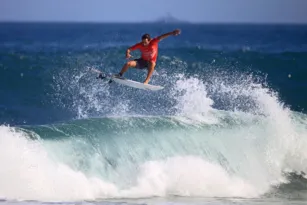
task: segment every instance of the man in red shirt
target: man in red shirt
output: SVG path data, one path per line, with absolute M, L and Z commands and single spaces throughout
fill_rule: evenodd
M 149 34 L 144 34 L 142 37 L 142 42 L 138 43 L 127 49 L 126 53 L 126 57 L 127 59 L 131 58 L 130 52 L 134 50 L 138 49 L 142 52 L 141 58 L 132 60 L 126 63 L 118 75 L 115 76 L 121 76 L 129 69 L 127 68 L 132 67 L 142 69 L 147 68 L 148 70 L 147 78 L 145 79 L 144 84 L 148 84 L 149 81 L 156 65 L 156 62 L 158 54 L 158 43 L 163 39 L 172 35 L 176 36 L 180 34 L 180 30 L 177 29 L 173 31 L 154 38 L 152 40 Z

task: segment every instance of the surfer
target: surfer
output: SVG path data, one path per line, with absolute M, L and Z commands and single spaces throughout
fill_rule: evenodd
M 128 59 L 132 57 L 130 54 L 131 51 L 138 49 L 141 51 L 141 57 L 137 59 L 131 60 L 124 64 L 119 74 L 115 74 L 117 75 L 115 76 L 122 77 L 125 72 L 130 68 L 128 67 L 135 67 L 133 68 L 143 69 L 147 68 L 148 72 L 147 76 L 144 82 L 144 84 L 148 84 L 149 81 L 152 75 L 156 65 L 156 63 L 158 52 L 158 45 L 159 41 L 172 35 L 175 36 L 179 35 L 182 32 L 178 29 L 175 30 L 164 34 L 159 36 L 152 39 L 149 34 L 144 34 L 141 39 L 142 41 L 128 48 L 126 52 L 126 58 Z

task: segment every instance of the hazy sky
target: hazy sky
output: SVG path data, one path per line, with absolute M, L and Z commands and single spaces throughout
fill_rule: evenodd
M 175 17 L 179 19 L 194 22 L 262 22 L 307 23 L 307 0 L 0 0 L 0 21 L 91 21 L 98 22 L 123 21 L 128 22 L 154 20 L 165 15 L 168 11 Z

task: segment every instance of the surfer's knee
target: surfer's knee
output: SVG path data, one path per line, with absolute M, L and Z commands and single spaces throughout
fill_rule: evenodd
M 130 61 L 125 64 L 130 67 L 135 67 L 136 66 L 136 62 L 134 61 Z

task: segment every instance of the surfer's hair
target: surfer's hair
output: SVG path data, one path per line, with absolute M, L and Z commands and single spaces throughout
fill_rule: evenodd
M 149 34 L 145 34 L 142 36 L 142 40 L 145 39 L 151 40 L 151 38 Z

